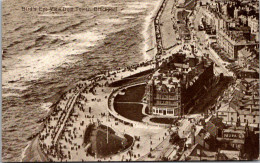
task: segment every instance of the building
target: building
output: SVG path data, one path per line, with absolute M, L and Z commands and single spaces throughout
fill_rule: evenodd
M 184 152 L 184 154 L 180 157 L 179 161 L 188 161 L 190 160 L 195 161 L 213 161 L 217 160 L 217 152 L 211 151 L 210 151 L 206 149 L 201 145 L 198 143 L 194 145 L 193 144 L 192 148 L 191 148 Z
M 226 103 L 223 102 L 219 107 L 216 112 L 218 117 L 222 118 L 223 122 L 227 124 L 239 125 L 243 125 L 244 127 L 247 123 L 250 126 L 259 127 L 259 86 L 258 84 L 259 80 L 257 79 L 253 79 L 247 78 L 245 79 L 239 79 L 234 87 L 234 91 L 232 93 L 230 97 L 229 95 L 230 100 Z
M 181 156 L 179 161 L 196 160 L 240 160 L 245 152 L 246 154 L 245 147 L 250 144 L 247 140 L 249 137 L 249 127 L 235 126 L 237 127 L 231 126 L 228 127 L 222 123 L 220 118 L 212 116 L 204 120 L 206 124 L 202 126 L 195 126 L 193 125 L 190 129 L 190 133 L 186 142 L 185 143 L 185 150 Z
M 187 113 L 188 109 L 191 105 L 195 104 L 196 100 L 204 93 L 206 89 L 210 87 L 213 81 L 214 74 L 213 69 L 213 64 L 209 62 L 203 57 L 197 57 L 191 54 L 180 53 L 176 53 L 171 56 L 168 60 L 163 62 L 161 65 L 152 76 L 150 81 L 147 83 L 144 100 L 147 102 L 150 114 L 163 115 L 180 116 Z
M 200 144 L 203 148 L 207 150 L 214 151 L 216 146 L 216 142 L 214 137 L 201 126 L 196 126 L 198 127 L 193 127 L 190 133 L 190 135 L 186 142 L 186 145 L 189 147 L 191 147 L 196 144 Z
M 237 31 L 223 30 L 224 29 L 217 31 L 217 43 L 223 48 L 225 52 L 227 52 L 230 58 L 233 59 L 237 59 L 238 57 L 238 51 L 245 47 L 246 46 L 250 48 L 254 48 L 259 46 L 259 44 L 257 41 L 253 40 L 251 41 L 247 39 L 244 32 L 242 31 Z
M 217 32 L 216 31 L 219 27 L 219 20 L 218 15 L 214 12 L 215 10 L 215 8 L 211 8 L 208 4 L 206 7 L 200 7 L 198 12 L 202 15 L 202 20 L 201 20 L 204 27 L 207 28 L 211 29 L 211 32 L 213 33 Z
M 209 118 L 208 121 L 204 122 L 206 123 L 204 127 L 206 131 L 210 133 L 210 134 L 216 138 L 216 137 L 220 137 L 222 135 L 222 131 L 225 127 L 226 128 L 224 123 L 222 122 L 222 118 L 212 116 L 212 117 Z
M 257 69 L 259 69 L 259 64 L 256 68 L 254 65 L 254 62 L 259 62 L 259 51 L 258 49 L 254 49 L 247 47 L 246 47 L 242 48 L 242 49 L 238 51 L 238 65 L 241 67 L 246 67 L 251 65 Z
M 193 10 L 196 6 L 196 4 L 197 0 L 178 0 L 176 6 L 178 8 L 184 8 L 188 10 Z
M 223 129 L 222 134 L 220 137 L 217 137 L 218 145 L 220 149 L 225 150 L 235 151 L 239 151 L 243 153 L 244 153 L 244 151 L 245 141 L 248 136 L 249 130 L 248 126 L 244 127 L 230 127 L 226 129 Z
M 213 66 L 214 68 L 213 62 L 209 62 L 204 59 L 199 63 L 199 64 L 194 67 L 185 75 L 183 79 L 182 90 L 182 98 L 183 110 L 184 114 L 188 113 L 190 108 L 197 103 L 202 95 L 209 89 L 210 89 L 214 80 L 214 73 Z
M 181 9 L 179 9 L 175 11 L 175 18 L 176 18 L 175 22 L 174 22 L 178 30 L 177 29 L 178 33 L 178 38 L 184 38 L 185 40 L 189 40 L 190 38 L 190 31 L 188 27 L 188 18 L 187 18 L 191 13 L 192 12 Z
M 221 118 L 222 118 L 223 122 L 224 122 L 228 124 L 236 124 L 236 123 L 238 119 L 238 114 L 236 110 L 231 107 L 227 104 L 223 105 L 225 106 L 220 106 L 220 107 L 217 111 L 217 116 Z
M 150 114 L 165 115 L 180 116 L 181 114 L 181 72 L 187 72 L 189 67 L 188 65 L 189 64 L 184 62 L 185 58 L 185 54 L 176 54 L 175 56 L 170 57 L 168 61 L 164 61 L 161 65 L 156 71 L 153 75 L 151 79 L 147 84 L 146 89 L 145 98 L 147 102 Z M 192 61 L 191 59 L 190 62 Z
M 240 160 L 241 153 L 240 151 L 232 150 L 221 150 L 220 149 L 219 154 L 221 157 L 219 157 L 216 159 L 221 161 L 225 160 L 229 161 L 232 160 Z
M 259 78 L 259 69 L 253 69 L 251 66 L 247 65 L 249 67 L 247 67 L 237 70 L 237 78 L 241 79 L 242 77 L 242 79 L 245 78 L 255 78 L 255 79 Z
M 150 114 L 167 115 L 172 115 L 177 116 L 181 115 L 181 104 L 180 100 L 181 96 L 180 79 L 179 79 L 175 77 L 167 77 L 163 75 L 159 76 L 158 70 L 153 77 L 153 79 L 148 82 L 147 88 L 147 92 L 151 92 L 147 95 L 151 97 L 147 98 L 148 107 L 152 109 L 150 109 Z
M 241 15 L 238 17 L 240 21 L 242 24 L 242 25 L 246 25 L 244 26 L 248 25 L 248 21 L 247 16 L 243 15 Z
M 249 16 L 248 19 L 248 25 L 251 29 L 251 33 L 258 33 L 259 31 L 259 20 L 254 16 Z

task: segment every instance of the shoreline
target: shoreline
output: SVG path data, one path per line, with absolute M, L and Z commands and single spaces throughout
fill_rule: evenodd
M 151 59 L 155 56 L 157 52 L 156 43 L 156 37 L 155 30 L 154 19 L 157 14 L 158 11 L 160 7 L 163 2 L 163 0 L 159 0 L 152 11 L 150 12 L 152 13 L 146 16 L 144 24 L 143 23 L 144 28 L 142 34 L 144 38 L 144 43 L 143 52 L 144 58 L 145 60 L 150 59 Z M 147 53 L 151 51 L 153 51 L 152 54 Z M 152 38 L 149 38 L 149 36 L 151 37 L 152 35 Z
M 144 40 L 143 54 L 144 60 L 139 62 L 139 65 L 141 62 L 145 62 L 146 60 L 150 60 L 155 57 L 157 50 L 156 46 L 155 48 L 156 41 L 155 30 L 154 19 L 162 4 L 164 0 L 159 0 L 152 11 L 146 16 L 145 21 L 143 25 L 142 35 L 144 39 L 143 42 Z M 37 121 L 38 122 L 46 118 L 53 112 L 53 108 L 60 100 L 61 96 L 71 89 L 75 87 L 77 83 L 73 83 L 69 85 L 62 89 L 54 95 L 48 99 L 50 99 L 51 100 L 47 101 L 51 103 L 51 105 L 48 109 L 46 116 L 45 116 Z M 100 74 L 94 75 L 96 76 L 91 75 L 84 80 L 77 81 L 80 82 L 90 79 L 90 78 L 94 78 Z M 147 54 L 148 51 L 154 51 L 155 49 L 156 51 L 153 56 Z M 150 31 L 150 29 L 153 33 L 152 34 L 152 38 L 149 38 L 148 31 Z M 147 40 L 149 40 L 153 42 L 155 44 L 149 44 L 148 45 Z M 115 69 L 113 70 L 108 71 L 110 72 L 118 71 Z M 131 65 L 132 66 L 135 64 Z M 124 68 L 126 67 L 121 67 Z
M 152 56 L 147 54 L 147 50 L 154 48 L 157 52 L 157 48 L 154 47 L 156 43 L 155 28 L 154 21 L 153 21 L 157 13 L 160 8 L 163 1 L 164 0 L 160 0 L 155 6 L 151 13 L 152 14 L 147 15 L 145 19 L 146 20 L 144 24 L 143 23 L 144 28 L 142 34 L 144 43 L 143 52 L 144 60 L 138 63 L 146 62 L 144 61 L 148 60 L 147 55 L 149 56 L 149 60 L 150 60 L 156 55 L 156 51 Z M 47 118 L 49 116 L 53 113 L 54 109 L 53 108 L 60 100 L 63 94 L 64 94 L 76 86 L 78 83 L 86 81 L 92 78 L 92 79 L 99 75 L 99 74 L 94 75 L 96 76 L 89 76 L 87 79 L 79 81 L 70 85 L 69 85 L 56 94 L 52 96 L 50 102 L 52 103 L 45 117 L 41 119 L 38 121 L 43 120 L 40 122 L 42 125 Z M 34 151 L 38 153 L 38 157 L 41 159 L 37 161 L 46 161 L 46 158 L 41 157 L 40 153 L 42 153 L 41 149 L 35 148 L 37 149 L 30 149 L 35 147 L 32 145 L 35 143 L 39 144 L 38 134 L 36 134 L 36 136 L 32 138 L 23 151 L 21 157 L 21 161 L 28 160 L 26 153 L 27 153 L 27 150 Z M 116 71 L 116 69 L 112 70 L 110 70 L 109 73 Z M 153 38 L 149 38 L 148 32 L 149 32 L 152 37 Z M 148 31 L 151 31 L 152 29 L 153 33 L 152 34 Z M 153 43 L 149 45 L 148 41 Z M 144 49 L 148 47 L 150 47 L 148 49 Z M 28 159 L 31 160 L 31 158 Z M 135 65 L 137 64 L 132 64 Z
M 32 141 L 30 141 L 26 144 L 28 145 L 23 149 L 21 156 L 21 158 L 20 162 L 23 162 L 23 160 L 22 160 L 25 156 L 25 154 L 27 150 L 30 146 L 32 143 Z

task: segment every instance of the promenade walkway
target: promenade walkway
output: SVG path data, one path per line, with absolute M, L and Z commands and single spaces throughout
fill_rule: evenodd
M 155 145 L 159 143 L 167 129 L 159 126 L 151 126 L 144 123 L 136 123 L 130 120 L 124 118 L 108 109 L 108 97 L 114 95 L 121 89 L 126 89 L 126 88 L 134 85 L 145 84 L 145 82 L 139 82 L 122 87 L 115 91 L 114 88 L 104 86 L 107 81 L 113 81 L 120 78 L 122 76 L 129 74 L 129 71 L 122 71 L 108 77 L 96 81 L 88 82 L 90 81 L 80 82 L 81 89 L 73 90 L 64 95 L 59 103 L 45 123 L 47 124 L 52 123 L 46 127 L 40 135 L 41 140 L 39 141 L 44 153 L 48 153 L 48 157 L 55 161 L 73 161 L 77 160 L 92 161 L 96 161 L 96 158 L 86 154 L 86 151 L 82 144 L 85 126 L 91 123 L 101 123 L 115 129 L 115 131 L 119 132 L 118 135 L 128 134 L 128 135 L 141 137 L 141 140 L 138 142 L 139 146 L 134 146 L 135 151 L 132 151 L 133 155 L 127 154 L 128 150 L 125 151 L 110 158 L 99 158 L 102 160 L 114 160 L 116 161 L 129 159 L 134 160 L 149 152 L 149 139 L 153 138 L 153 144 Z M 108 114 L 109 111 L 114 116 L 103 116 L 102 114 Z M 56 145 L 57 149 L 52 147 L 52 145 Z M 117 119 L 123 120 L 123 124 Z M 89 92 L 91 88 L 93 93 Z M 134 125 L 128 125 L 132 123 Z M 121 131 L 123 127 L 124 131 Z M 129 122 L 128 124 L 124 122 Z M 91 111 L 88 109 L 91 108 Z
M 164 50 L 168 49 L 177 43 L 176 36 L 177 35 L 174 29 L 173 28 L 173 24 L 174 26 L 172 19 L 174 14 L 174 10 L 173 6 L 175 5 L 175 0 L 166 0 L 166 4 L 164 9 L 160 18 L 160 25 L 162 41 L 162 46 Z
M 156 65 L 153 59 L 142 64 L 130 66 L 126 68 L 119 68 L 116 70 L 109 72 L 109 75 L 104 75 L 84 81 L 79 82 L 76 87 L 65 93 L 50 116 L 44 121 L 45 127 L 39 136 L 39 140 L 38 142 L 43 153 L 47 154 L 52 161 L 95 161 L 100 160 L 105 161 L 109 160 L 114 161 L 136 160 L 150 152 L 150 148 L 159 150 L 159 147 L 165 147 L 169 141 L 166 135 L 168 128 L 164 125 L 158 125 L 132 121 L 116 113 L 113 107 L 114 98 L 117 94 L 119 90 L 137 84 L 144 84 L 145 82 L 132 83 L 132 84 L 122 88 L 113 87 L 113 88 L 104 86 L 108 83 L 119 81 L 132 75 L 138 73 L 153 69 Z M 142 138 L 134 143 L 133 150 L 129 149 L 108 158 L 98 158 L 88 155 L 86 150 L 82 143 L 83 141 L 85 127 L 91 123 L 101 123 L 115 129 L 115 131 L 120 132 L 119 135 L 128 134 L 134 137 Z M 162 56 L 160 61 L 168 57 L 181 46 L 167 49 L 168 53 L 164 56 Z M 166 0 L 162 0 L 162 7 L 166 7 Z M 58 148 L 54 148 L 55 144 Z M 157 147 L 160 144 L 161 142 L 161 146 Z
M 78 97 L 80 93 L 78 93 L 74 95 L 71 100 L 68 101 L 68 105 L 67 107 L 69 108 L 66 115 L 64 120 L 61 125 L 57 133 L 55 138 L 54 139 L 54 144 L 56 144 L 60 136 L 60 135 L 64 128 L 64 126 L 66 123 L 72 111 L 72 109 L 74 109 L 75 102 Z
M 166 5 L 167 0 L 162 0 L 162 2 L 159 9 L 157 13 L 154 21 L 155 33 L 156 40 L 157 50 L 157 54 L 159 55 L 163 54 L 163 46 L 162 37 L 160 23 L 161 16 Z

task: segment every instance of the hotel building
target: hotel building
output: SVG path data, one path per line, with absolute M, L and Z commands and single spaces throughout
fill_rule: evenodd
M 186 54 L 178 53 L 174 54 L 158 68 L 151 78 L 147 84 L 144 98 L 147 103 L 149 111 L 149 114 L 161 115 L 180 116 L 186 114 L 188 111 L 188 107 L 196 103 L 196 99 L 199 98 L 201 94 L 203 94 L 206 89 L 209 88 L 212 83 L 214 75 L 213 70 L 213 64 L 208 62 L 204 57 L 197 57 L 191 54 Z

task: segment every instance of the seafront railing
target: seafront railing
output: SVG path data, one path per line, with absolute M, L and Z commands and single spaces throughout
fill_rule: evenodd
M 61 121 L 62 124 L 60 127 L 60 125 L 54 128 L 55 129 L 53 142 L 49 144 L 45 144 L 45 142 L 39 139 L 38 143 L 40 144 L 40 147 L 42 151 L 46 156 L 48 154 L 44 153 L 50 149 L 48 148 L 54 147 L 54 149 L 56 145 L 62 135 L 62 132 L 64 128 L 66 122 L 68 118 L 71 114 L 73 110 L 74 106 L 79 94 L 87 87 L 95 86 L 94 85 L 95 83 L 103 79 L 101 78 L 106 75 L 102 74 L 98 77 L 92 77 L 86 81 L 82 81 L 84 82 L 82 89 L 81 87 L 77 87 L 77 85 L 76 84 L 76 89 L 74 88 L 71 89 L 66 93 L 70 92 L 71 94 L 71 90 L 75 89 L 75 92 L 76 90 L 78 94 L 75 96 L 70 98 L 69 102 L 67 103 L 66 104 L 64 108 L 68 108 L 66 109 L 65 109 L 67 114 L 63 118 L 59 119 L 62 120 L 57 122 L 60 124 Z M 47 116 L 43 122 L 45 123 L 48 122 L 47 119 L 50 118 L 51 115 L 54 111 L 56 109 L 52 110 L 51 114 L 48 114 L 50 116 Z M 56 156 L 54 156 L 49 158 L 57 158 L 57 155 L 59 158 L 59 153 L 56 153 Z M 56 111 L 57 112 L 64 111 L 64 109 Z M 90 81 L 90 83 L 84 83 L 88 81 Z M 43 127 L 41 131 L 45 128 Z M 56 105 L 58 102 L 57 100 Z M 49 130 L 53 130 L 53 127 L 52 129 Z M 129 84 L 130 85 L 134 83 Z M 64 95 L 66 94 L 65 92 Z M 140 82 L 139 80 L 138 82 Z M 80 82 L 79 84 L 81 84 Z M 49 136 L 51 136 L 50 134 Z M 52 154 L 50 155 L 52 156 Z M 68 109 L 70 110 L 67 110 Z
M 83 90 L 87 87 L 92 85 L 93 83 L 91 82 L 90 84 L 84 83 L 86 84 L 78 87 L 76 84 L 76 88 L 70 89 L 70 91 L 66 92 L 68 93 L 68 92 L 73 94 L 72 97 L 70 97 L 64 108 L 64 109 L 56 111 L 56 112 L 60 112 L 65 111 L 66 113 L 64 117 L 62 118 L 61 119 L 60 123 L 57 122 L 58 125 L 57 128 L 54 128 L 54 138 L 51 144 L 46 145 L 44 141 L 42 141 L 39 139 L 37 139 L 41 141 L 37 142 L 40 144 L 40 148 L 43 154 L 45 154 L 45 156 L 50 156 L 52 157 L 48 157 L 48 159 L 59 158 L 60 154 L 58 151 L 54 156 L 52 152 L 48 155 L 48 151 L 51 147 L 56 149 L 57 148 L 57 144 L 59 140 L 62 135 L 62 131 L 63 131 L 65 126 L 68 119 L 71 115 L 74 109 L 74 107 L 78 98 L 78 97 Z M 75 92 L 71 92 L 72 89 Z M 79 84 L 81 84 L 80 82 Z M 47 151 L 47 155 L 46 153 Z
M 65 115 L 65 119 L 62 124 L 59 128 L 59 130 L 58 130 L 54 139 L 54 143 L 55 145 L 61 136 L 61 135 L 62 130 L 63 132 L 64 126 L 66 123 L 69 117 L 72 113 L 75 105 L 75 103 L 80 93 L 79 93 L 75 95 L 71 101 L 69 105 L 69 109 L 67 114 Z
M 157 52 L 158 54 L 162 54 L 163 50 L 163 49 L 162 45 L 163 47 L 161 36 L 160 21 L 161 16 L 164 9 L 166 5 L 167 0 L 163 0 L 163 1 L 159 9 L 159 11 L 158 11 L 154 20 L 155 33 L 157 46 Z
M 86 83 L 84 83 L 88 81 L 84 81 L 83 87 L 78 87 L 76 84 L 76 88 L 72 88 L 67 92 L 63 94 L 69 93 L 72 93 L 71 90 L 75 90 L 77 93 L 77 95 L 73 93 L 74 97 L 69 98 L 73 100 L 71 100 L 67 103 L 66 104 L 64 108 L 68 108 L 66 109 L 65 109 L 67 114 L 63 117 L 61 121 L 62 125 L 57 127 L 54 134 L 54 138 L 52 142 L 45 144 L 47 142 L 41 141 L 43 140 L 38 139 L 39 147 L 43 154 L 50 156 L 48 159 L 60 158 L 60 153 L 54 150 L 54 155 L 52 149 L 49 154 L 45 152 L 48 151 L 52 148 L 54 147 L 56 150 L 56 145 L 61 137 L 62 136 L 62 132 L 64 129 L 66 125 L 65 125 L 67 121 L 73 110 L 74 106 L 75 105 L 79 95 L 84 89 L 84 88 L 94 86 L 96 82 L 102 80 L 102 76 L 98 77 L 94 77 L 90 79 L 87 80 L 90 81 L 90 84 Z M 113 103 L 114 102 L 110 100 L 114 100 L 112 97 L 118 90 L 126 88 L 132 86 L 146 83 L 147 82 L 143 80 L 139 81 L 136 81 L 129 83 L 114 90 L 112 92 L 109 96 L 108 101 L 108 108 L 109 114 L 122 121 L 126 123 L 127 124 L 131 124 L 131 126 L 140 126 L 145 128 L 149 125 L 143 122 L 136 122 L 123 117 L 119 117 L 121 116 L 112 109 L 114 109 L 112 105 Z M 53 109 L 51 115 L 50 113 L 43 123 L 47 124 L 44 122 L 48 122 L 47 118 L 48 119 L 51 117 L 53 112 L 60 112 L 64 111 L 64 109 L 60 110 L 57 110 Z M 151 124 L 148 126 L 160 127 L 164 127 L 164 125 L 151 125 Z M 53 131 L 53 128 L 48 129 Z M 46 137 L 51 136 L 53 135 L 47 135 L 48 136 Z M 57 104 L 60 100 L 56 102 Z M 105 76 L 107 75 L 102 74 Z

